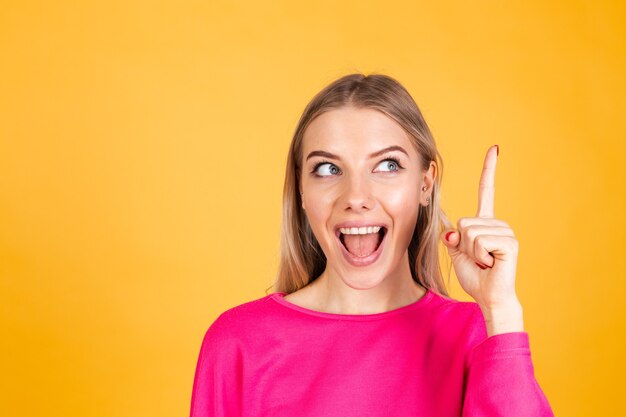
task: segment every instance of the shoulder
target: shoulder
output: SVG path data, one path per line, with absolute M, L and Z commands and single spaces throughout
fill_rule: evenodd
M 205 332 L 204 345 L 209 341 L 213 344 L 223 344 L 234 343 L 239 340 L 250 334 L 255 327 L 257 328 L 264 323 L 268 321 L 271 315 L 271 311 L 275 304 L 270 298 L 270 294 L 229 308 L 218 315 Z
M 213 321 L 205 332 L 202 342 L 196 368 L 196 378 L 194 384 L 195 393 L 200 383 L 204 387 L 209 384 L 207 389 L 211 391 L 210 385 L 218 379 L 228 379 L 240 374 L 244 363 L 246 350 L 250 347 L 249 341 L 258 336 L 258 332 L 250 330 L 250 325 L 260 318 L 264 317 L 269 304 L 269 295 L 237 305 L 224 311 Z
M 260 319 L 259 315 L 267 312 L 273 305 L 270 299 L 271 295 L 270 294 L 229 308 L 221 313 L 216 320 L 224 324 L 227 324 L 231 326 L 237 326 L 245 324 L 249 320 Z
M 434 293 L 432 303 L 432 314 L 430 318 L 438 330 L 443 333 L 456 336 L 463 340 L 467 348 L 474 346 L 479 343 L 487 337 L 486 328 L 483 315 L 479 305 L 473 301 L 463 301 L 454 299 L 440 294 Z
M 473 301 L 467 301 L 457 300 L 448 296 L 436 293 L 433 292 L 433 299 L 431 303 L 433 311 L 433 315 L 443 317 L 447 319 L 452 319 L 456 322 L 471 322 L 482 318 L 482 312 L 479 305 Z

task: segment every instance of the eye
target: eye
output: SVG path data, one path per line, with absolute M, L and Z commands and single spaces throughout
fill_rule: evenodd
M 393 158 L 388 158 L 381 162 L 378 166 L 378 167 L 382 167 L 382 171 L 385 172 L 393 172 L 398 171 L 403 168 L 402 167 L 397 159 Z
M 317 176 L 322 177 L 334 175 L 337 175 L 339 172 L 339 168 L 335 165 L 329 162 L 321 162 L 316 165 L 313 171 Z

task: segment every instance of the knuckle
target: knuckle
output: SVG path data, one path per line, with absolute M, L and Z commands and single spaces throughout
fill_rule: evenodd
M 499 226 L 498 228 L 502 235 L 507 236 L 514 237 L 514 233 L 512 229 L 508 227 L 504 226 Z
M 467 217 L 462 217 L 458 219 L 457 224 L 458 228 L 461 229 L 466 227 L 469 226 L 470 222 L 469 218 Z
M 469 226 L 464 229 L 465 236 L 466 235 L 468 239 L 468 240 L 472 241 L 476 239 L 479 236 L 476 228 L 471 226 Z
M 492 220 L 494 225 L 505 228 L 510 228 L 509 224 L 505 221 L 500 219 L 495 218 L 493 219 Z

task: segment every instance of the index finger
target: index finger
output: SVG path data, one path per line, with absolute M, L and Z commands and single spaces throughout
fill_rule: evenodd
M 498 145 L 494 145 L 488 149 L 484 162 L 482 173 L 480 178 L 477 217 L 490 218 L 494 218 L 494 205 L 495 183 L 495 174 L 498 150 Z

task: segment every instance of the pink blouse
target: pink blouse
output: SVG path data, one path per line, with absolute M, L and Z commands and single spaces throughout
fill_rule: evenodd
M 284 299 L 285 293 L 276 292 L 234 307 L 222 313 L 207 330 L 200 349 L 191 398 L 191 417 L 282 416 L 348 417 L 352 416 L 393 417 L 417 416 L 440 417 L 529 417 L 554 416 L 551 408 L 534 375 L 527 332 L 512 332 L 488 337 L 481 310 L 476 303 L 458 301 L 427 290 L 426 294 L 414 303 L 383 313 L 354 315 L 319 312 L 296 305 Z

